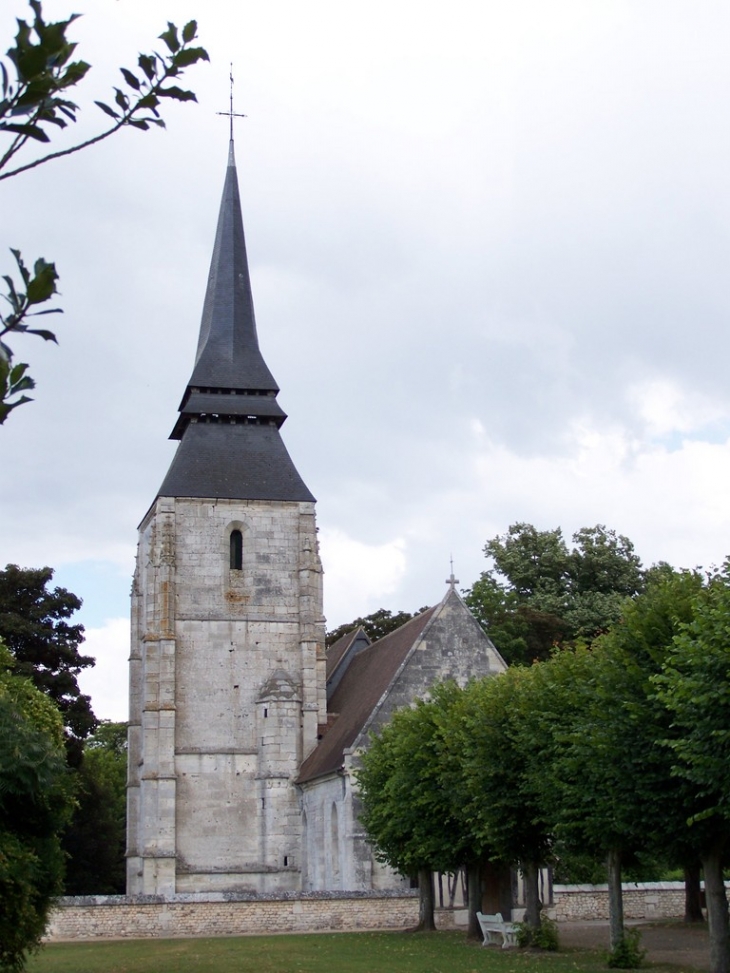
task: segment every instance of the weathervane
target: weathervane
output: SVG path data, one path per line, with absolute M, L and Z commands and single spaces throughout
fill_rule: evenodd
M 450 577 L 446 581 L 447 584 L 450 585 L 450 590 L 454 591 L 457 584 L 460 584 L 459 580 L 455 578 L 453 568 L 453 556 L 450 556 Z
M 232 63 L 231 61 L 229 78 L 230 82 L 230 106 L 228 112 L 216 112 L 217 115 L 225 116 L 229 117 L 230 123 L 230 140 L 233 141 L 233 121 L 234 117 L 239 117 L 243 118 L 248 117 L 244 114 L 233 112 L 233 85 L 234 81 L 232 71 Z

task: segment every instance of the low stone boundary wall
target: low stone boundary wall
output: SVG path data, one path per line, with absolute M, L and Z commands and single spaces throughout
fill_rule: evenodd
M 655 883 L 623 883 L 623 906 L 625 919 L 645 919 L 682 917 L 684 913 L 685 894 L 683 882 L 659 882 Z M 553 885 L 553 905 L 550 912 L 558 922 L 576 920 L 609 919 L 608 885 Z
M 180 894 L 167 898 L 155 896 L 88 896 L 62 898 L 52 913 L 46 936 L 47 941 L 136 938 L 162 938 L 377 929 L 403 929 L 416 925 L 418 917 L 418 897 L 415 891 L 392 892 L 322 892 L 257 895 L 249 893 Z M 684 913 L 684 886 L 682 882 L 624 883 L 624 911 L 626 919 L 653 919 L 682 917 Z M 608 919 L 608 890 L 606 885 L 554 885 L 553 890 L 554 901 L 545 911 L 559 922 L 578 920 Z M 461 928 L 467 925 L 467 910 L 439 909 L 436 916 L 438 928 Z
M 134 938 L 164 938 L 375 929 L 400 929 L 415 925 L 418 918 L 418 892 L 393 892 L 347 893 L 286 893 L 263 896 L 229 893 L 181 894 L 166 898 L 155 896 L 91 896 L 62 898 L 52 912 L 45 939 L 54 942 L 76 940 Z

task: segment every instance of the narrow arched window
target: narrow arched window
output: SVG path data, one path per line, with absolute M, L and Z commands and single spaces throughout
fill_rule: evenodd
M 242 534 L 240 530 L 236 529 L 230 533 L 230 568 L 233 570 L 242 570 L 242 557 L 243 549 Z

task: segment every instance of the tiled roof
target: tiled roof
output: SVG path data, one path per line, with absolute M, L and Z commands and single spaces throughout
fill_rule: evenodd
M 350 663 L 328 704 L 328 711 L 339 716 L 317 747 L 302 765 L 299 783 L 336 771 L 343 765 L 344 751 L 352 745 L 383 695 L 387 691 L 410 650 L 421 635 L 436 610 L 434 606 L 357 654 Z
M 354 629 L 342 636 L 328 648 L 326 658 L 326 675 L 328 680 L 335 670 L 345 654 L 361 632 L 367 638 L 363 629 L 360 627 Z

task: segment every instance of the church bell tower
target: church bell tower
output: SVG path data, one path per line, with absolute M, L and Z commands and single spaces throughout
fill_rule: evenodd
M 140 526 L 132 599 L 128 805 L 127 892 L 133 894 L 226 891 L 295 891 L 301 888 L 301 814 L 295 781 L 301 762 L 316 747 L 318 726 L 326 722 L 324 630 L 321 569 L 315 523 L 315 501 L 288 455 L 279 431 L 286 417 L 276 399 L 279 389 L 260 352 L 256 329 L 232 139 L 194 366 L 171 437 L 180 444 L 156 498 Z

